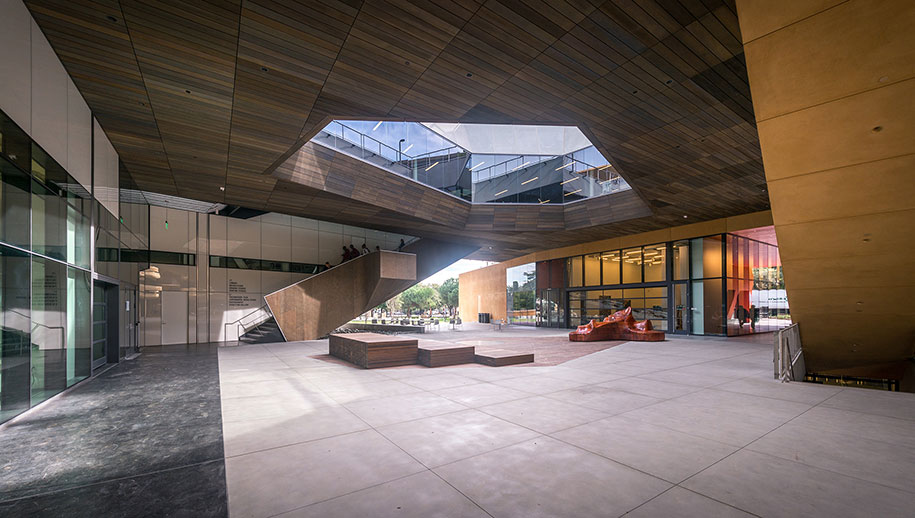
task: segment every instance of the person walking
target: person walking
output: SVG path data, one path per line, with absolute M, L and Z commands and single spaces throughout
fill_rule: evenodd
M 360 252 L 355 248 L 353 244 L 351 244 L 350 247 L 350 259 L 354 259 L 360 256 Z
M 361 250 L 361 254 L 364 255 L 369 254 L 370 252 L 369 248 L 367 247 L 365 243 L 363 243 L 362 246 Z
M 402 252 L 405 245 L 404 239 L 402 238 L 399 243 L 397 251 L 400 252 Z
M 351 257 L 351 253 L 347 247 L 343 245 L 343 251 L 341 263 L 342 264 L 349 260 Z

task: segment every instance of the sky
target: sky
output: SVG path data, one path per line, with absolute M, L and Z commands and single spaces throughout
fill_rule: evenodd
M 487 261 L 462 259 L 422 281 L 421 284 L 439 284 L 452 277 L 457 278 L 459 274 L 478 269 L 496 263 Z

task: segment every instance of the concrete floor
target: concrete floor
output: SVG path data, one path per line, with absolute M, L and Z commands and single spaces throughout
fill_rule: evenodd
M 912 516 L 915 494 L 915 395 L 797 383 L 781 384 L 772 379 L 770 335 L 732 339 L 673 338 L 663 343 L 627 343 L 554 366 L 415 368 L 361 370 L 322 359 L 328 342 L 318 341 L 221 348 L 218 354 L 228 505 L 230 516 L 372 517 L 701 516 Z M 468 325 L 462 338 L 495 341 L 529 337 L 565 339 L 562 332 L 513 328 L 500 332 Z M 456 336 L 444 331 L 426 338 L 454 340 Z

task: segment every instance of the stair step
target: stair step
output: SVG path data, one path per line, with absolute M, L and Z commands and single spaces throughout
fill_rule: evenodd
M 494 349 L 489 351 L 475 353 L 475 361 L 481 364 L 496 367 L 534 362 L 534 353 L 520 353 L 506 350 Z
M 469 363 L 473 363 L 475 360 L 474 352 L 476 347 L 431 340 L 421 340 L 418 349 L 418 355 L 419 363 L 428 367 L 436 367 Z

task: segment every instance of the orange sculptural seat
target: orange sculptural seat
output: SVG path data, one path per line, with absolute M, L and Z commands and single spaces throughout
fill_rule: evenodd
M 662 341 L 666 338 L 663 332 L 653 330 L 649 319 L 638 323 L 631 314 L 631 307 L 616 312 L 599 322 L 592 320 L 587 324 L 579 326 L 576 330 L 569 333 L 569 341 L 592 341 L 615 340 L 646 341 Z

